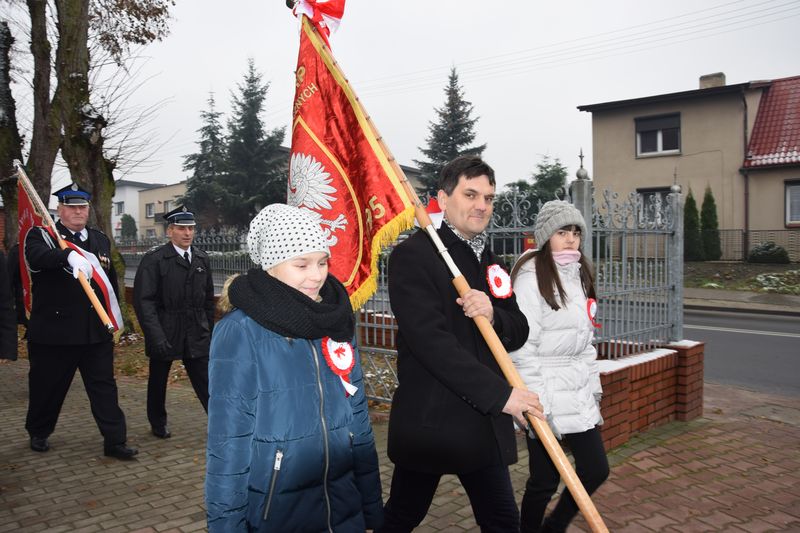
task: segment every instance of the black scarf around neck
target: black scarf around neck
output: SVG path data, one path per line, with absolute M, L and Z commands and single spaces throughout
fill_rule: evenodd
M 328 336 L 339 342 L 351 342 L 354 332 L 354 316 L 346 289 L 337 279 L 329 275 L 320 291 L 321 301 L 314 301 L 303 293 L 285 284 L 262 270 L 255 268 L 233 280 L 228 291 L 231 304 L 241 310 L 260 325 L 283 336 L 295 338 L 316 339 Z

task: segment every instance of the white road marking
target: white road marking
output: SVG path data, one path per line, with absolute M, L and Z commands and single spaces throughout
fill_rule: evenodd
M 800 333 L 789 333 L 754 330 L 731 328 L 714 326 L 690 325 L 685 324 L 683 327 L 686 329 L 693 329 L 713 331 L 758 335 L 776 336 L 781 337 L 800 338 Z

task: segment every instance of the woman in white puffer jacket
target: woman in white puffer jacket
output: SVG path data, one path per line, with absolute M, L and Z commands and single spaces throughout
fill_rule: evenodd
M 585 221 L 578 210 L 567 202 L 555 200 L 543 205 L 536 220 L 534 235 L 539 248 L 520 257 L 511 272 L 517 300 L 528 321 L 530 332 L 526 344 L 510 356 L 528 388 L 538 394 L 549 424 L 557 438 L 566 440 L 576 462 L 576 472 L 590 495 L 608 478 L 608 463 L 598 426 L 602 421 L 599 405 L 602 392 L 593 339 L 596 307 L 593 276 L 590 264 L 580 253 L 581 236 L 586 232 Z M 564 490 L 553 512 L 543 521 L 546 506 L 558 487 L 559 474 L 540 441 L 531 433 L 527 439 L 530 472 L 521 506 L 521 532 L 564 531 L 579 510 L 568 490 Z

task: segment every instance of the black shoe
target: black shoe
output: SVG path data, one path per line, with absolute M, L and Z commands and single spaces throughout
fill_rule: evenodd
M 162 439 L 166 439 L 171 437 L 171 433 L 166 425 L 161 427 L 152 427 L 152 434 L 157 437 Z
M 121 444 L 109 445 L 104 446 L 104 455 L 122 460 L 129 460 L 139 453 L 136 448 L 130 448 L 124 443 Z
M 49 450 L 49 443 L 47 437 L 30 437 L 30 446 L 31 450 L 38 452 L 45 452 Z

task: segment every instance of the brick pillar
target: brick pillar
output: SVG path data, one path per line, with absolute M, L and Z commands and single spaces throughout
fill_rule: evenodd
M 676 418 L 681 421 L 688 421 L 701 416 L 703 412 L 703 382 L 704 360 L 704 343 L 697 342 L 692 345 L 675 344 L 667 346 L 677 351 L 678 357 L 678 377 L 676 411 Z

